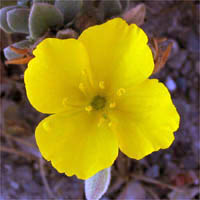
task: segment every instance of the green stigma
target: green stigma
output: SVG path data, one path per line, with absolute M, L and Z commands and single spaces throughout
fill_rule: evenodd
M 104 108 L 106 103 L 106 99 L 103 97 L 99 96 L 95 96 L 92 101 L 91 104 L 92 107 L 96 110 L 103 109 Z

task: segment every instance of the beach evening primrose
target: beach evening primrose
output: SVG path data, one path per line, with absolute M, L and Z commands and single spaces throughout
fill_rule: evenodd
M 173 104 L 169 93 L 166 87 L 156 79 L 148 79 L 154 68 L 154 63 L 152 53 L 147 43 L 148 39 L 145 33 L 137 26 L 133 24 L 129 26 L 125 21 L 120 18 L 115 18 L 101 25 L 96 25 L 85 30 L 78 39 L 68 39 L 62 40 L 54 38 L 49 38 L 42 41 L 33 52 L 35 57 L 29 62 L 27 70 L 25 72 L 25 85 L 28 98 L 32 105 L 39 111 L 43 113 L 52 114 L 40 122 L 36 129 L 36 138 L 37 144 L 44 158 L 52 163 L 52 164 L 60 173 L 64 173 L 69 176 L 75 175 L 81 179 L 86 179 L 92 176 L 101 170 L 111 166 L 117 157 L 119 149 L 130 158 L 141 159 L 145 156 L 160 149 L 168 148 L 172 143 L 174 139 L 173 132 L 177 130 L 179 125 L 179 116 Z

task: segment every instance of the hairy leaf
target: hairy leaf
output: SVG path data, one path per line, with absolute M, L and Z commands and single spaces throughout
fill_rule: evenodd
M 10 47 L 9 46 L 3 49 L 4 53 L 4 54 L 7 60 L 8 58 L 8 60 L 15 59 L 21 57 L 22 57 L 22 55 L 15 53 L 17 52 L 12 51 Z M 12 46 L 13 46 L 17 48 L 23 49 L 25 48 L 29 48 L 29 47 L 32 43 L 28 40 L 25 40 L 18 42 L 11 45 Z
M 54 4 L 54 1 L 56 0 L 33 0 L 33 3 L 47 3 Z
M 120 2 L 120 0 L 102 0 L 100 3 L 100 8 L 104 14 L 105 18 L 110 17 L 117 15 L 119 15 L 120 14 L 122 10 L 122 6 Z
M 110 167 L 99 172 L 92 177 L 86 180 L 85 183 L 85 193 L 87 200 L 96 200 L 100 199 L 107 190 L 110 182 L 111 176 L 111 171 Z
M 31 9 L 30 15 L 29 18 L 29 27 L 30 35 L 33 39 L 37 39 L 37 38 L 42 36 L 49 28 L 57 26 L 62 26 L 63 24 L 63 16 L 61 12 L 54 6 L 49 4 L 43 3 L 34 3 Z
M 9 26 L 14 32 L 21 33 L 27 33 L 28 35 L 29 31 L 28 26 L 28 21 L 30 10 L 27 8 L 18 8 L 11 10 L 7 12 L 7 21 Z
M 66 23 L 70 21 L 80 12 L 83 2 L 83 0 L 64 0 L 66 1 L 60 0 L 56 0 L 55 2 L 55 6 L 63 13 L 64 17 L 64 22 Z
M 0 9 L 0 28 L 4 30 L 4 31 L 8 33 L 12 33 L 13 31 L 9 26 L 7 22 L 7 12 L 11 10 L 16 8 L 18 6 L 8 6 L 10 7 L 5 7 Z

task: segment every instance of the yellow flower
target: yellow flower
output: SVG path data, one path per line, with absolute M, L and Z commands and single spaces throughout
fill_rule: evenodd
M 179 125 L 179 116 L 173 104 L 169 93 L 165 86 L 156 79 L 148 79 L 152 72 L 154 67 L 153 57 L 150 49 L 147 43 L 148 40 L 146 34 L 140 28 L 135 25 L 129 25 L 123 20 L 118 17 L 101 25 L 94 26 L 84 31 L 77 40 L 73 39 L 62 40 L 53 38 L 46 39 L 39 44 L 34 52 L 35 58 L 31 60 L 25 73 L 25 84 L 28 98 L 33 106 L 39 111 L 43 113 L 53 114 L 42 120 L 36 129 L 36 141 L 43 156 L 46 160 L 51 161 L 53 166 L 61 173 L 65 173 L 69 176 L 75 175 L 81 179 L 86 179 L 103 169 L 111 166 L 118 155 L 118 148 L 129 157 L 136 159 L 140 159 L 149 154 L 160 149 L 168 148 L 174 140 L 173 132 L 177 130 Z

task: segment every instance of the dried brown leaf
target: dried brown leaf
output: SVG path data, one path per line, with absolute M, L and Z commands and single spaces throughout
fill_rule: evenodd
M 5 64 L 26 64 L 34 57 L 32 56 L 29 55 L 29 56 L 19 58 L 6 61 Z
M 72 29 L 70 28 L 66 28 L 68 29 L 61 30 L 57 32 L 56 37 L 60 39 L 64 39 L 73 38 L 77 39 L 78 37 L 78 33 Z
M 144 24 L 144 20 L 146 15 L 146 8 L 145 4 L 142 3 L 133 8 L 127 11 L 123 14 L 122 18 L 127 21 L 128 24 L 133 24 L 133 23 L 138 25 L 139 26 L 143 24 Z
M 152 50 L 154 59 L 154 63 L 155 63 L 153 74 L 158 72 L 163 68 L 169 57 L 172 47 L 172 43 L 169 43 L 165 49 L 163 50 L 162 44 L 168 39 L 165 38 L 151 38 L 150 42 L 150 46 Z
M 172 47 L 172 43 L 170 43 L 167 47 L 167 49 L 163 52 L 161 61 L 160 66 L 161 69 L 165 64 L 170 54 Z
M 10 46 L 10 49 L 14 52 L 21 55 L 24 55 L 28 53 L 29 49 L 26 48 L 24 49 L 17 48 L 13 46 Z

